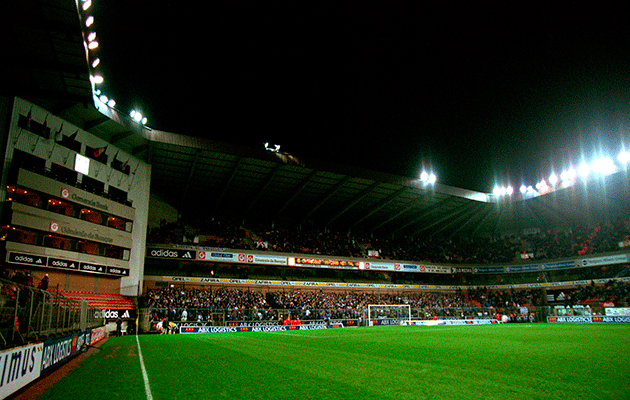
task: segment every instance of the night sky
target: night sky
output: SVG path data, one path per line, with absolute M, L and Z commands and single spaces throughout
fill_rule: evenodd
M 613 3 L 598 3 L 589 8 L 567 2 L 552 7 L 521 2 L 437 2 L 433 5 L 384 2 L 252 2 L 165 3 L 139 0 L 131 2 L 113 1 L 93 2 L 106 93 L 115 98 L 121 111 L 137 107 L 144 111 L 152 128 L 260 148 L 266 142 L 281 144 L 281 150 L 298 157 L 318 158 L 414 178 L 424 168 L 435 171 L 441 184 L 488 192 L 498 183 L 519 187 L 523 178 L 531 185 L 543 176 L 599 154 L 614 157 L 628 139 L 630 116 L 630 36 L 625 13 Z

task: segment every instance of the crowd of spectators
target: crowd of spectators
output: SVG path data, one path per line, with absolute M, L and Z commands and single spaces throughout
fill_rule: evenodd
M 265 229 L 259 226 L 245 227 L 235 222 L 208 221 L 204 222 L 196 221 L 194 225 L 181 223 L 164 223 L 158 228 L 151 229 L 148 238 L 149 243 L 167 243 L 279 252 L 412 261 L 453 264 L 491 264 L 521 262 L 529 260 L 549 260 L 618 251 L 624 247 L 630 247 L 630 221 L 624 217 L 595 226 L 547 230 L 533 229 L 519 235 L 508 235 L 494 238 L 461 236 L 446 237 L 442 236 L 421 237 L 405 236 L 363 236 L 353 233 L 328 231 L 279 228 Z

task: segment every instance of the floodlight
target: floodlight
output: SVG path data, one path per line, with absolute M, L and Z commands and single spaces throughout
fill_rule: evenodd
M 102 76 L 100 75 L 93 75 L 95 76 L 91 76 L 91 79 L 94 84 L 98 84 L 103 83 L 104 80 Z
M 86 19 L 85 23 L 86 27 L 90 27 L 92 25 L 94 21 L 94 17 L 92 16 L 88 16 Z
M 497 196 L 501 195 L 501 188 L 497 186 L 495 186 L 493 190 L 493 194 Z
M 578 175 L 582 177 L 582 178 L 586 178 L 588 175 L 590 171 L 590 168 L 588 164 L 584 163 L 582 163 L 578 169 Z
M 100 59 L 98 58 L 97 58 L 93 60 L 92 65 L 91 63 L 92 68 L 96 68 L 100 63 Z
M 141 113 L 136 111 L 134 114 L 134 116 L 132 117 L 136 122 L 140 122 L 141 121 L 143 117 Z
M 437 179 L 435 174 L 434 173 L 430 173 L 428 179 L 428 183 L 432 184 L 436 182 L 436 178 Z
M 135 109 L 134 111 L 133 109 L 130 113 L 130 117 L 133 118 L 134 118 L 134 117 L 136 113 Z
M 613 161 L 609 158 L 601 158 L 596 160 L 592 163 L 590 167 L 592 171 L 597 172 L 603 175 L 608 175 L 616 172 L 616 167 Z
M 519 190 L 521 194 L 525 194 L 527 191 L 527 187 L 525 185 L 521 185 L 519 189 Z
M 90 32 L 87 37 L 87 38 L 89 42 L 93 42 L 96 38 L 96 33 L 94 32 Z
M 513 190 L 514 191 L 512 186 L 510 185 L 509 184 L 505 190 L 506 194 L 511 196 L 513 194 Z
M 630 154 L 624 150 L 618 155 L 618 159 L 620 163 L 624 164 L 628 164 L 630 161 Z
M 420 176 L 420 180 L 423 182 L 427 182 L 429 178 L 429 174 L 425 171 L 423 171 Z
M 142 125 L 146 125 L 147 121 L 147 119 L 145 116 L 141 121 Z
M 89 9 L 92 3 L 91 0 L 84 0 L 82 6 L 83 11 L 85 11 Z
M 116 103 L 114 99 L 109 99 L 109 102 L 108 100 L 107 105 L 111 108 L 115 107 Z
M 577 174 L 574 168 L 570 168 L 570 169 L 563 171 L 560 176 L 561 181 L 565 182 L 574 180 Z
M 107 103 L 109 99 L 105 95 L 101 95 L 99 98 L 100 101 L 105 104 Z
M 558 180 L 558 176 L 554 173 L 552 173 L 549 177 L 549 182 L 552 186 L 557 184 Z
M 98 48 L 99 45 L 97 41 L 92 41 L 90 42 L 89 42 L 87 47 L 91 50 Z

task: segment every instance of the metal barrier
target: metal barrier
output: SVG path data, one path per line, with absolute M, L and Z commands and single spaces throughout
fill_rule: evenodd
M 96 319 L 96 310 L 88 307 L 86 301 L 79 302 L 69 299 L 52 291 L 46 291 L 0 279 L 0 348 L 8 348 L 46 339 L 52 337 L 102 326 L 103 319 Z

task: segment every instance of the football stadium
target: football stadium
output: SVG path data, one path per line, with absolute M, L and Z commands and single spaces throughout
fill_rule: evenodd
M 533 181 L 498 179 L 484 191 L 484 184 L 450 184 L 473 173 L 473 156 L 454 155 L 471 169 L 459 170 L 455 179 L 442 181 L 438 163 L 422 163 L 415 176 L 392 172 L 370 157 L 376 154 L 389 161 L 384 135 L 357 139 L 357 155 L 338 144 L 314 145 L 312 154 L 271 142 L 271 127 L 260 127 L 254 144 L 220 124 L 230 118 L 208 117 L 196 126 L 219 134 L 189 134 L 191 123 L 180 118 L 178 105 L 162 106 L 161 117 L 173 117 L 176 129 L 162 130 L 152 123 L 150 105 L 166 102 L 156 91 L 140 108 L 122 94 L 133 82 L 108 83 L 118 68 L 134 69 L 108 46 L 105 24 L 132 39 L 138 34 L 114 18 L 119 8 L 94 0 L 37 0 L 1 4 L 3 59 L 0 98 L 3 167 L 0 194 L 0 399 L 625 399 L 630 398 L 630 188 L 628 162 L 630 99 L 607 93 L 602 98 L 616 98 L 617 131 L 600 133 L 611 146 L 560 161 Z M 189 95 L 193 109 L 208 99 Z M 447 139 L 447 152 L 458 147 L 455 138 Z M 146 19 L 170 21 L 156 11 Z M 392 156 L 405 159 L 406 150 L 398 148 Z M 209 107 L 225 114 L 225 104 Z M 532 159 L 509 160 L 523 166 Z

